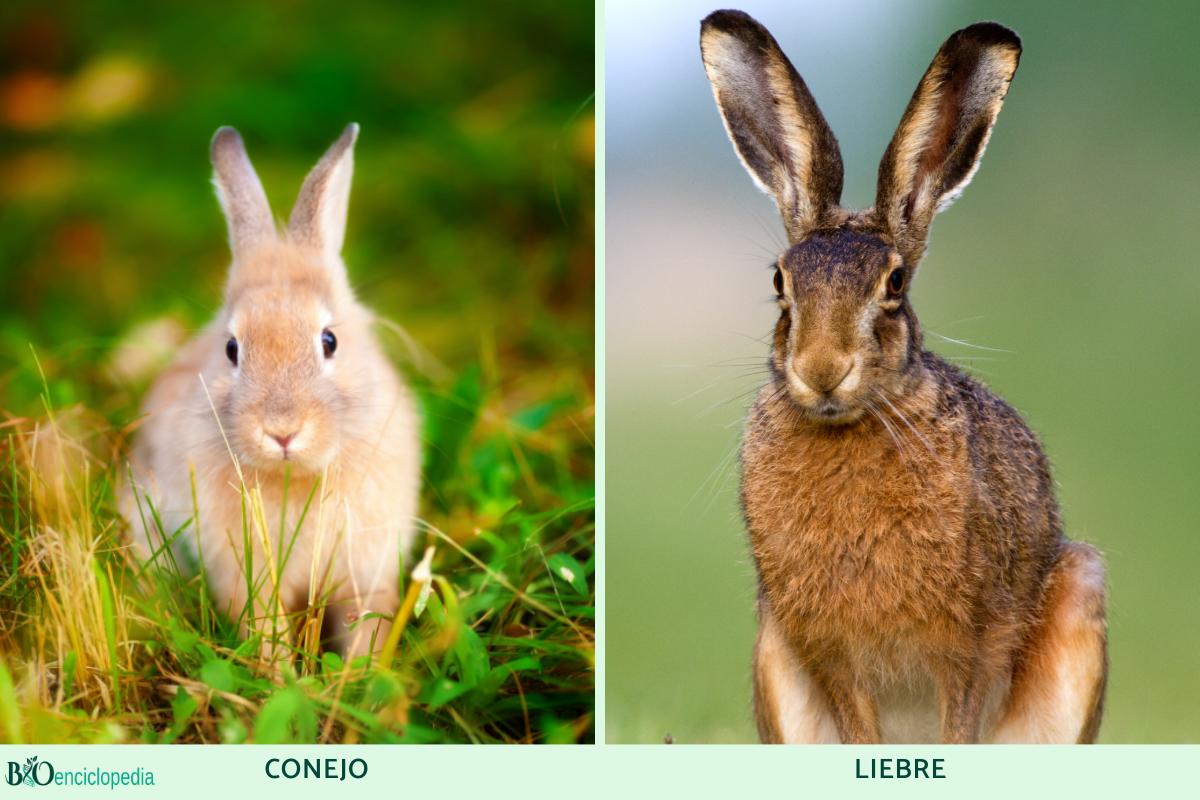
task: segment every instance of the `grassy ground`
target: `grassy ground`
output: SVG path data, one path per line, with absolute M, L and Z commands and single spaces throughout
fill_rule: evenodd
M 21 0 L 0 8 L 0 531 L 0 741 L 311 742 L 575 742 L 593 739 L 593 134 L 593 8 L 541 0 L 508 10 L 467 1 L 420 8 L 380 2 L 345 7 L 313 0 L 218 7 L 115 0 L 56 6 Z M 214 610 L 199 578 L 167 568 L 145 571 L 129 557 L 113 498 L 141 395 L 166 358 L 216 311 L 228 258 L 223 221 L 209 183 L 208 140 L 218 125 L 240 129 L 278 217 L 285 217 L 303 176 L 347 122 L 360 122 L 345 258 L 355 288 L 388 323 L 377 332 L 418 389 L 424 417 L 423 548 L 433 546 L 432 581 L 399 587 L 413 602 L 391 657 L 349 666 L 301 635 L 293 664 L 279 670 L 259 662 L 259 647 Z M 310 616 L 293 622 L 304 632 L 318 627 Z

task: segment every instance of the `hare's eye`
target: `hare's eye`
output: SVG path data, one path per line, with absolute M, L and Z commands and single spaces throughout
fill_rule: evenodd
M 773 278 L 773 283 L 776 294 L 782 296 L 784 291 L 782 270 L 776 266 Z
M 236 338 L 231 337 L 226 343 L 225 350 L 226 355 L 232 365 L 237 366 L 238 362 L 238 344 Z
M 337 339 L 331 330 L 325 328 L 321 335 L 321 341 L 325 358 L 331 358 L 336 350 L 337 346 Z
M 889 275 L 887 281 L 887 287 L 888 295 L 893 298 L 898 297 L 903 291 L 905 287 L 907 278 L 907 272 L 904 267 L 900 267 L 893 270 Z

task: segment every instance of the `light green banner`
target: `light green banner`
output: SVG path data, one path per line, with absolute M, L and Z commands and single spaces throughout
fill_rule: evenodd
M 210 798 L 226 793 L 237 798 L 284 792 L 290 798 L 343 796 L 362 797 L 484 797 L 489 798 L 578 797 L 733 798 L 762 794 L 774 797 L 911 797 L 1032 798 L 1055 797 L 1119 798 L 1142 797 L 1200 797 L 1200 746 L 994 747 L 909 746 L 899 747 L 624 746 L 534 747 L 412 746 L 408 747 L 142 746 L 27 746 L 0 746 L 4 797 L 137 797 Z

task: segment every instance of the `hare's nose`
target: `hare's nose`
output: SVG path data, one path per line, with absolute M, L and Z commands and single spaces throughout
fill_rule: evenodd
M 796 365 L 796 371 L 805 384 L 817 393 L 828 395 L 841 386 L 853 369 L 854 365 L 853 358 L 814 361 L 806 359 L 798 359 Z

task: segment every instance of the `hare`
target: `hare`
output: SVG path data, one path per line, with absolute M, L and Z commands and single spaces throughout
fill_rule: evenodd
M 1036 437 L 1006 402 L 922 346 L 922 333 L 908 293 L 925 250 L 931 218 L 954 200 L 975 173 L 1022 52 L 1018 36 L 998 23 L 978 23 L 948 37 L 921 80 L 881 161 L 875 206 L 857 213 L 840 207 L 843 173 L 839 146 L 804 82 L 764 26 L 740 11 L 717 11 L 701 22 L 701 56 L 729 137 L 748 172 L 781 212 L 790 243 L 773 270 L 779 310 L 769 362 L 770 377 L 747 416 L 741 451 L 741 503 L 758 577 L 758 632 L 753 663 L 755 718 L 763 742 L 1093 742 L 1098 732 L 1107 675 L 1104 566 L 1097 549 L 1065 538 L 1046 457 Z
M 210 325 L 185 347 L 148 392 L 130 459 L 131 483 L 122 487 L 121 506 L 141 557 L 162 563 L 173 558 L 201 566 L 217 606 L 241 624 L 244 634 L 260 633 L 264 658 L 277 660 L 291 635 L 288 615 L 328 601 L 324 620 L 340 652 L 351 658 L 381 648 L 390 627 L 382 617 L 361 618 L 370 611 L 390 616 L 398 606 L 400 562 L 413 541 L 420 468 L 418 420 L 412 396 L 371 333 L 372 315 L 354 298 L 341 257 L 358 126 L 351 123 L 306 178 L 285 232 L 280 233 L 239 134 L 227 126 L 218 130 L 210 146 L 217 193 L 227 221 L 232 258 L 222 307 Z

